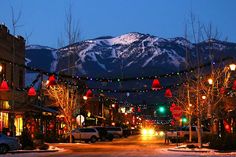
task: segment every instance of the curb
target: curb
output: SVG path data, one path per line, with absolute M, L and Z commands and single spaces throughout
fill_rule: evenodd
M 53 152 L 57 152 L 60 150 L 16 150 L 14 151 L 9 151 L 8 153 L 16 154 L 17 153 L 40 153 Z
M 175 148 L 170 148 L 166 150 L 170 151 L 181 152 L 196 152 L 203 153 L 212 152 L 216 152 L 212 150 L 199 150 L 189 149 L 190 150 L 185 149 L 187 150 Z

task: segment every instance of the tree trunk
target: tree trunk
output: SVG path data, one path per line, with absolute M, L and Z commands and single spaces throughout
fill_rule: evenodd
M 72 127 L 69 123 L 69 134 L 70 134 L 69 138 L 69 142 L 72 143 L 73 142 L 72 135 Z
M 192 116 L 191 118 L 191 113 L 189 116 L 189 142 L 192 142 L 192 133 L 191 120 Z
M 202 140 L 201 127 L 201 122 L 200 115 L 197 119 L 197 128 L 198 142 L 199 148 L 202 148 Z
M 187 85 L 187 100 L 190 114 L 189 112 L 189 142 L 192 142 L 192 133 L 191 120 L 192 116 L 191 118 L 192 114 L 192 111 L 190 103 L 190 99 L 189 86 L 189 82 Z

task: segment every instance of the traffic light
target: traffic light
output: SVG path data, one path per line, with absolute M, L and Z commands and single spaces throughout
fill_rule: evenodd
M 187 122 L 187 118 L 186 117 L 182 117 L 181 121 L 183 122 L 181 123 L 186 123 Z
M 159 113 L 165 113 L 165 109 L 166 111 L 165 107 L 161 106 L 158 108 Z

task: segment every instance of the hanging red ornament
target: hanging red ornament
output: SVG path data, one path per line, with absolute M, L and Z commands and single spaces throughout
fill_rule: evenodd
M 53 129 L 54 128 L 54 124 L 52 123 L 50 123 L 49 128 L 49 129 Z
M 221 87 L 220 92 L 220 94 L 224 94 L 225 92 L 225 88 L 223 87 Z
M 166 89 L 165 96 L 165 97 L 170 98 L 172 97 L 172 93 L 170 89 Z
M 154 90 L 158 90 L 162 88 L 160 83 L 158 79 L 154 79 L 152 85 L 152 89 Z
M 133 107 L 131 108 L 132 112 L 135 112 L 135 108 Z
M 92 91 L 89 89 L 86 93 L 86 95 L 84 95 L 88 98 L 91 98 L 93 95 Z
M 64 117 L 60 117 L 60 121 L 63 122 L 64 121 Z
M 28 96 L 36 96 L 36 92 L 34 88 L 35 87 L 30 87 L 28 91 Z
M 235 90 L 236 90 L 236 79 L 233 84 L 233 85 L 232 89 Z
M 7 83 L 4 79 L 1 83 L 0 87 L 0 91 L 9 91 L 9 88 Z
M 172 103 L 171 107 L 170 108 L 171 113 L 172 112 L 176 106 L 176 104 Z
M 170 124 L 173 126 L 175 123 L 175 121 L 173 120 L 171 120 Z
M 56 80 L 54 75 L 50 75 L 52 76 L 49 76 L 47 83 L 47 86 L 51 86 L 56 84 Z
M 231 133 L 231 127 L 229 123 L 225 120 L 223 120 L 224 127 L 226 132 L 229 133 Z
M 141 112 L 141 108 L 139 106 L 138 108 L 138 112 Z

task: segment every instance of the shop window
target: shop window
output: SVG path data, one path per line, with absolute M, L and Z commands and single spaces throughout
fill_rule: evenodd
M 8 101 L 2 101 L 1 108 L 2 109 L 10 109 L 10 106 Z
M 23 130 L 23 119 L 21 115 L 16 115 L 14 124 L 15 126 L 16 131 L 15 129 L 16 132 L 16 136 L 20 136 Z
M 8 128 L 8 113 L 0 112 L 0 130 L 2 133 L 3 129 Z

